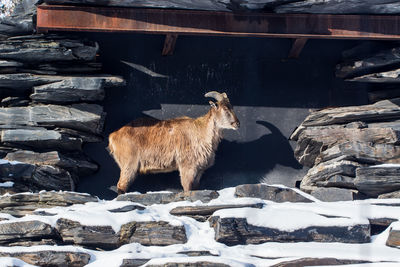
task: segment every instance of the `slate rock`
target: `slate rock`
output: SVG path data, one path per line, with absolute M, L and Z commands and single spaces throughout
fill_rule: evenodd
M 400 47 L 397 47 L 381 51 L 368 57 L 361 60 L 349 61 L 336 65 L 336 76 L 341 78 L 345 78 L 357 76 L 367 74 L 381 69 L 395 66 L 400 64 Z
M 48 36 L 45 38 L 40 38 L 40 36 L 25 36 L 24 39 L 16 39 L 10 38 L 6 40 L 0 41 L 0 59 L 13 60 L 21 62 L 34 62 L 35 64 L 43 62 L 66 61 L 93 61 L 95 58 L 98 51 L 98 46 L 96 43 L 88 41 L 84 41 L 77 39 L 53 39 Z
M 66 80 L 70 80 L 73 78 L 86 78 L 90 79 L 97 80 L 104 83 L 104 87 L 108 87 L 121 86 L 125 85 L 125 80 L 119 76 L 105 75 L 93 75 L 73 76 L 51 75 L 44 75 L 38 74 L 26 73 L 20 72 L 22 73 L 0 74 L 0 88 L 12 88 L 13 91 L 18 92 L 25 92 L 32 89 L 33 87 L 48 84 L 59 82 Z
M 170 212 L 171 215 L 180 216 L 186 216 L 191 217 L 199 221 L 203 222 L 207 220 L 209 216 L 211 216 L 215 211 L 223 209 L 242 208 L 246 207 L 251 208 L 261 208 L 265 205 L 263 203 L 260 203 L 256 204 L 232 204 L 222 205 L 200 206 L 180 206 L 173 209 Z
M 300 259 L 288 261 L 284 261 L 277 264 L 272 265 L 271 267 L 289 267 L 308 266 L 319 266 L 344 265 L 355 264 L 370 263 L 369 261 L 357 260 L 338 259 L 334 258 L 300 258 Z
M 297 141 L 296 147 L 294 153 L 297 160 L 303 165 L 309 167 L 314 166 L 317 158 L 323 151 L 343 143 L 352 143 L 356 142 L 361 143 L 385 144 L 390 145 L 394 145 L 399 143 L 399 130 L 391 127 L 392 125 L 379 124 L 380 127 L 356 128 L 349 128 L 342 126 L 307 127 L 300 131 L 301 133 L 297 136 L 292 136 L 291 139 Z M 334 154 L 335 150 L 326 152 Z
M 202 266 L 211 267 L 228 267 L 230 266 L 222 263 L 221 263 L 209 261 L 199 261 L 197 262 L 188 262 L 184 263 L 180 262 L 179 263 L 173 262 L 167 262 L 161 265 L 157 265 L 151 264 L 146 265 L 146 266 L 153 267 L 204 267 Z
M 71 78 L 63 80 L 62 81 L 33 87 L 34 93 L 30 95 L 30 98 L 36 102 L 47 103 L 60 103 L 92 101 L 99 101 L 103 100 L 105 95 L 104 88 L 104 80 L 98 78 L 90 77 L 86 78 L 79 77 L 75 78 Z
M 38 166 L 32 176 L 29 182 L 36 184 L 39 188 L 47 190 L 61 190 L 74 191 L 76 186 L 77 181 L 73 177 L 69 172 L 63 169 L 57 167 L 46 165 Z
M 310 194 L 319 200 L 327 202 L 344 201 L 351 201 L 357 199 L 356 194 L 357 196 L 357 192 L 355 190 L 339 188 L 331 187 L 327 188 L 321 187 L 316 187 L 310 190 L 312 190 Z M 310 187 L 306 188 L 309 190 Z
M 143 265 L 147 263 L 150 259 L 143 259 L 139 258 L 141 259 L 123 259 L 123 261 L 120 267 L 138 267 Z
M 99 73 L 102 69 L 102 64 L 99 62 L 76 62 L 78 63 L 70 62 L 52 62 L 48 63 L 39 64 L 31 65 L 26 65 L 23 72 L 33 73 L 34 70 L 38 70 L 43 73 L 54 74 L 75 74 L 79 75 L 83 73 Z
M 39 239 L 56 238 L 56 233 L 53 228 L 49 225 L 45 223 L 38 221 L 21 221 L 19 222 L 8 222 L 0 224 L 0 244 L 4 244 L 4 245 L 20 241 L 38 240 Z
M 382 194 L 396 191 L 400 189 L 400 166 L 394 165 L 388 165 L 380 167 L 374 166 L 358 168 L 356 172 L 356 178 L 354 179 L 354 183 L 357 189 L 361 192 L 371 197 L 377 197 Z
M 356 82 L 377 83 L 393 83 L 395 84 L 400 83 L 400 69 L 394 69 L 396 70 L 385 71 L 376 73 L 368 74 L 361 76 L 349 79 L 346 80 L 348 81 Z
M 127 205 L 120 208 L 119 208 L 108 210 L 109 212 L 118 213 L 123 212 L 127 212 L 135 210 L 143 210 L 146 208 L 144 207 L 139 205 L 133 204 L 131 205 Z
M 322 0 L 318 1 L 312 0 L 305 0 L 303 1 L 296 1 L 296 2 L 278 6 L 274 10 L 275 12 L 280 13 L 304 13 L 327 14 L 395 14 L 400 13 L 400 4 L 396 0 L 380 1 L 371 0 L 367 1 L 363 0 L 348 0 L 344 1 L 340 0 Z
M 69 206 L 75 204 L 83 204 L 89 202 L 97 202 L 99 199 L 88 194 L 72 192 L 42 191 L 38 193 L 21 193 L 10 195 L 6 195 L 0 196 L 0 212 L 10 214 L 17 217 L 21 217 L 27 214 L 32 214 L 36 209 L 45 208 L 49 208 L 57 206 Z
M 90 259 L 90 255 L 86 253 L 80 252 L 57 251 L 47 250 L 40 250 L 42 251 L 30 252 L 20 252 L 12 253 L 0 252 L 0 257 L 12 257 L 20 259 L 29 264 L 41 266 L 63 266 L 68 267 L 66 266 L 77 267 L 84 266 L 89 263 Z
M 82 225 L 78 222 L 62 218 L 59 218 L 56 223 L 56 228 L 65 244 L 74 244 L 94 248 L 111 249 L 116 249 L 119 245 L 119 237 L 114 231 L 111 226 L 92 226 Z
M 77 174 L 84 175 L 92 174 L 98 170 L 98 166 L 83 156 L 81 155 L 66 156 L 57 151 L 44 152 L 42 153 L 25 150 L 19 150 L 14 152 L 8 153 L 4 159 L 11 161 L 15 161 L 38 165 L 47 165 L 54 166 L 68 170 Z
M 4 145 L 14 147 L 19 147 L 45 149 L 58 149 L 68 151 L 78 151 L 82 150 L 82 145 L 83 141 L 81 139 L 64 134 L 54 130 L 48 130 L 44 128 L 39 127 L 35 129 L 8 129 L 0 130 L 1 134 L 0 140 Z
M 167 222 L 161 221 L 156 222 L 133 222 L 122 225 L 119 234 L 120 238 L 120 242 L 124 244 L 137 242 L 143 245 L 148 246 L 166 246 L 176 244 L 183 244 L 187 242 L 187 238 L 184 226 L 173 226 Z
M 399 230 L 395 230 L 391 229 L 389 233 L 389 236 L 386 243 L 387 246 L 396 247 L 400 247 L 400 232 Z
M 309 115 L 306 118 L 301 125 L 306 127 L 317 126 L 324 126 L 336 124 L 344 124 L 355 121 L 361 121 L 365 122 L 372 121 L 382 121 L 400 118 L 400 99 L 393 99 L 389 100 L 383 100 L 369 105 L 353 106 L 333 108 L 328 108 L 313 112 Z
M 235 188 L 235 197 L 243 197 L 260 198 L 265 200 L 269 200 L 280 203 L 283 202 L 311 202 L 313 201 L 305 197 L 293 190 L 289 188 L 282 188 L 268 185 L 264 184 L 246 184 L 244 185 L 240 185 Z
M 149 193 L 145 194 L 129 193 L 120 195 L 115 199 L 118 201 L 130 201 L 139 203 L 143 205 L 166 204 L 171 202 L 184 201 L 191 201 L 193 202 L 199 200 L 205 203 L 209 201 L 218 197 L 220 195 L 216 191 L 208 190 L 196 190 L 192 191 L 175 193 L 170 192 L 166 193 Z
M 29 34 L 33 33 L 34 30 L 33 19 L 34 14 L 36 14 L 36 5 L 40 0 L 23 0 L 17 2 L 15 7 L 11 15 L 0 18 L 0 33 L 8 35 Z
M 248 224 L 246 218 L 222 218 L 218 216 L 214 216 L 210 218 L 210 225 L 215 229 L 215 240 L 229 246 L 251 244 L 258 244 L 268 242 L 331 242 L 354 243 L 366 243 L 370 241 L 370 225 L 338 226 L 323 227 L 321 226 L 313 226 L 288 232 L 266 227 L 261 227 Z
M 25 97 L 7 97 L 3 99 L 2 99 L 0 103 L 0 106 L 3 107 L 11 107 L 26 106 L 29 104 L 29 100 L 25 99 Z
M 33 165 L 20 162 L 9 162 L 4 160 L 0 160 L 0 177 L 4 178 L 9 177 L 10 180 L 27 179 L 29 179 L 32 175 L 35 169 Z
M 114 6 L 121 7 L 141 7 L 162 8 L 183 9 L 208 10 L 225 11 L 229 11 L 226 5 L 222 2 L 218 2 L 210 0 L 179 1 L 163 0 L 151 0 L 142 2 L 133 0 L 102 0 L 98 1 L 86 0 L 81 1 L 79 0 L 46 0 L 43 2 L 50 4 L 63 4 L 86 5 Z
M 370 221 L 371 226 L 381 226 L 388 227 L 394 222 L 398 221 L 399 220 L 395 218 L 379 217 L 381 218 L 369 218 L 369 223 Z
M 29 126 L 52 125 L 59 127 L 64 127 L 86 132 L 98 134 L 102 132 L 103 128 L 105 114 L 101 106 L 94 104 L 74 104 L 69 106 L 51 105 L 39 105 L 27 107 L 20 107 L 0 108 L 0 125 L 14 125 Z
M 303 178 L 300 185 L 301 190 L 309 192 L 308 187 L 335 187 L 351 189 L 356 189 L 354 182 L 356 176 L 356 172 L 357 168 L 361 167 L 362 165 L 358 163 L 350 161 L 344 160 L 334 161 L 336 160 L 331 160 L 317 165 L 310 169 L 307 173 Z
M 378 197 L 378 199 L 396 198 L 400 198 L 400 190 L 392 192 L 389 193 L 381 194 Z
M 400 147 L 396 145 L 392 144 L 378 144 L 354 141 L 352 142 L 340 143 L 329 148 L 325 150 L 321 151 L 320 155 L 316 158 L 315 163 L 316 164 L 334 159 L 340 157 L 347 160 L 354 161 L 362 163 L 374 164 L 389 163 L 400 163 Z

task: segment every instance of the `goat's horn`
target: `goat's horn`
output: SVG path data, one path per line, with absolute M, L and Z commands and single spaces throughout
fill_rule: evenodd
M 216 99 L 218 101 L 222 101 L 225 97 L 226 93 L 225 95 L 215 91 L 212 91 L 207 93 L 203 96 L 208 97 L 210 97 Z

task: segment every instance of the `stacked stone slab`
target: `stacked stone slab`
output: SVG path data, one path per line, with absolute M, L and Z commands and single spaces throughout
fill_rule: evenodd
M 365 43 L 350 50 L 343 52 L 344 61 L 336 66 L 336 76 L 350 82 L 362 82 L 370 84 L 369 100 L 372 104 L 360 106 L 333 108 L 329 108 L 312 112 L 294 132 L 290 139 L 297 141 L 295 155 L 300 163 L 311 168 L 301 182 L 300 188 L 305 191 L 323 200 L 348 200 L 366 197 L 393 198 L 397 196 L 400 189 L 400 144 L 399 140 L 400 120 L 400 93 L 394 85 L 399 81 L 397 74 L 400 66 L 400 51 L 398 47 L 390 47 L 386 44 Z
M 0 193 L 47 190 L 73 190 L 81 177 L 95 172 L 98 167 L 82 151 L 82 147 L 85 143 L 101 141 L 105 116 L 102 106 L 97 103 L 105 97 L 105 88 L 124 85 L 124 80 L 120 77 L 101 73 L 101 63 L 95 61 L 99 48 L 96 42 L 70 36 L 33 34 L 33 18 L 36 1 L 25 0 L 19 3 L 11 16 L 0 18 L 0 158 L 5 159 L 0 162 L 1 183 L 9 187 L 0 187 Z

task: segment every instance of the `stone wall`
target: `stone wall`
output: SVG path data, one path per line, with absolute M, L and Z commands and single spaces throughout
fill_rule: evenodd
M 81 177 L 95 172 L 99 167 L 82 152 L 82 147 L 85 143 L 98 142 L 103 139 L 102 132 L 106 115 L 100 103 L 104 98 L 106 88 L 116 86 L 122 86 L 126 81 L 121 77 L 103 74 L 101 63 L 96 61 L 99 48 L 96 42 L 72 36 L 51 34 L 47 35 L 34 34 L 33 22 L 35 1 L 22 1 L 15 9 L 13 15 L 0 19 L 0 133 L 0 158 L 5 159 L 0 162 L 1 184 L 0 193 L 45 190 L 73 190 Z
M 350 200 L 359 198 L 372 197 L 386 198 L 399 197 L 400 183 L 400 148 L 399 144 L 400 114 L 400 94 L 396 86 L 399 81 L 400 54 L 399 47 L 394 44 L 363 43 L 363 44 L 350 50 L 343 52 L 343 62 L 337 65 L 336 76 L 342 78 L 349 82 L 368 83 L 370 87 L 368 96 L 371 105 L 330 108 L 313 111 L 296 130 L 290 139 L 297 141 L 295 156 L 300 163 L 311 168 L 305 177 L 301 180 L 300 188 L 323 200 Z

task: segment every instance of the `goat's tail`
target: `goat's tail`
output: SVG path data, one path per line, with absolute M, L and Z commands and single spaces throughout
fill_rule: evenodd
M 115 158 L 114 156 L 115 148 L 114 149 L 115 141 L 115 134 L 113 133 L 112 132 L 109 136 L 108 143 L 108 147 L 107 145 L 106 149 L 110 154 L 111 155 Z

